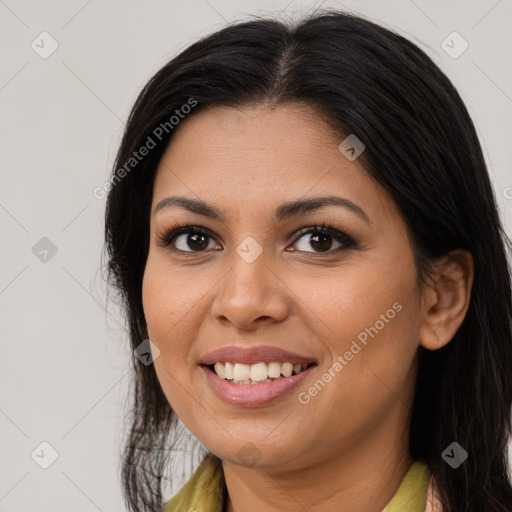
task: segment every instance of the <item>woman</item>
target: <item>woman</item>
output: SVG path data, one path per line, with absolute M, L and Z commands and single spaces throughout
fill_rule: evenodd
M 124 494 L 129 510 L 266 511 L 298 510 L 493 512 L 512 510 L 512 489 L 508 478 L 506 451 L 511 429 L 512 374 L 511 287 L 505 249 L 511 245 L 503 231 L 478 138 L 466 108 L 450 81 L 420 49 L 399 35 L 363 19 L 338 12 L 324 12 L 290 25 L 262 18 L 229 26 L 191 45 L 159 71 L 142 90 L 129 117 L 112 176 L 106 212 L 106 244 L 110 277 L 124 300 L 135 356 L 134 408 L 123 463 Z M 206 449 L 206 457 L 186 485 L 164 507 L 162 480 L 176 444 L 177 417 Z

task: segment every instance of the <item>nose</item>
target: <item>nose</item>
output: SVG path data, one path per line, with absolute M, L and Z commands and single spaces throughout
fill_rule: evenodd
M 241 330 L 249 330 L 257 328 L 265 323 L 282 321 L 288 314 L 290 300 L 286 290 L 288 289 L 280 277 L 277 269 L 271 267 L 272 263 L 263 251 L 254 261 L 250 262 L 234 251 L 230 269 L 219 283 L 212 306 L 212 313 L 216 319 L 222 322 L 231 324 Z

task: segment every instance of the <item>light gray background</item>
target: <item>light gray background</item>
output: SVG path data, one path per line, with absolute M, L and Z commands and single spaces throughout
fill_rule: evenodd
M 281 16 L 296 16 L 319 7 L 337 7 L 361 14 L 396 30 L 420 45 L 449 76 L 462 95 L 477 126 L 504 221 L 510 234 L 512 218 L 511 134 L 512 86 L 512 0 L 451 1 L 389 0 L 332 2 L 192 0 L 186 1 L 117 1 L 94 0 L 42 1 L 0 0 L 0 142 L 1 166 L 0 217 L 2 241 L 0 247 L 0 316 L 1 336 L 0 387 L 0 511 L 124 511 L 118 476 L 119 450 L 128 385 L 127 371 L 130 354 L 121 316 L 112 307 L 105 313 L 106 294 L 99 268 L 102 246 L 104 201 L 93 198 L 92 191 L 107 180 L 128 112 L 142 86 L 166 61 L 200 37 L 246 15 L 281 12 Z M 455 60 L 444 51 L 440 43 L 455 30 L 469 43 L 469 48 Z M 47 30 L 60 46 L 47 60 L 40 57 L 30 45 Z M 42 237 L 49 237 L 58 252 L 43 263 L 31 250 Z M 48 469 L 43 469 L 30 457 L 35 448 L 40 461 L 51 456 L 47 448 L 38 447 L 44 440 L 52 445 L 59 456 Z

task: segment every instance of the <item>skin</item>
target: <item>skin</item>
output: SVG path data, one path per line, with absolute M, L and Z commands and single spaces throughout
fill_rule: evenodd
M 379 512 L 387 505 L 413 462 L 408 451 L 408 416 L 413 398 L 419 345 L 434 351 L 450 341 L 466 315 L 473 277 L 473 258 L 459 250 L 436 263 L 435 286 L 419 288 L 406 226 L 390 195 L 365 172 L 358 160 L 350 161 L 337 148 L 343 138 L 332 133 L 313 110 L 298 104 L 278 107 L 262 106 L 239 109 L 216 107 L 197 113 L 181 123 L 161 161 L 156 175 L 150 224 L 151 238 L 143 285 L 143 301 L 149 336 L 162 353 L 155 360 L 156 373 L 169 403 L 188 429 L 211 451 L 222 459 L 228 492 L 227 512 L 304 510 Z M 319 364 L 297 390 L 264 407 L 244 408 L 224 403 L 213 393 L 198 363 L 210 350 L 235 344 L 246 345 L 269 344 L 312 357 Z M 299 403 L 297 393 L 308 390 L 350 347 L 364 329 L 373 325 L 397 302 L 403 307 L 322 390 L 306 404 Z M 329 195 L 345 197 L 364 210 L 370 224 L 346 208 L 331 206 L 275 223 L 271 212 L 286 201 Z M 177 221 L 210 229 L 217 239 L 208 238 L 202 252 L 187 244 L 187 234 L 178 235 L 173 244 L 187 253 L 157 246 L 157 237 Z M 336 251 L 342 245 L 333 238 L 328 254 L 306 234 L 292 241 L 297 230 L 325 222 L 351 237 L 358 247 Z M 156 203 L 173 194 L 206 201 L 222 212 L 226 221 L 216 220 L 173 206 L 154 214 Z M 264 252 L 249 265 L 235 249 L 249 235 L 259 243 Z M 238 454 L 241 449 L 253 450 L 255 462 L 249 463 Z

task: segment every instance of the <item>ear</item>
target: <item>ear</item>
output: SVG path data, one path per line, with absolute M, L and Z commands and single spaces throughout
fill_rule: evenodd
M 429 350 L 436 350 L 448 344 L 455 334 L 463 321 L 469 306 L 474 276 L 474 261 L 470 252 L 463 250 L 456 250 L 439 259 L 435 264 L 432 278 L 434 284 L 426 286 L 423 292 L 422 313 L 422 321 L 419 333 L 419 344 Z

